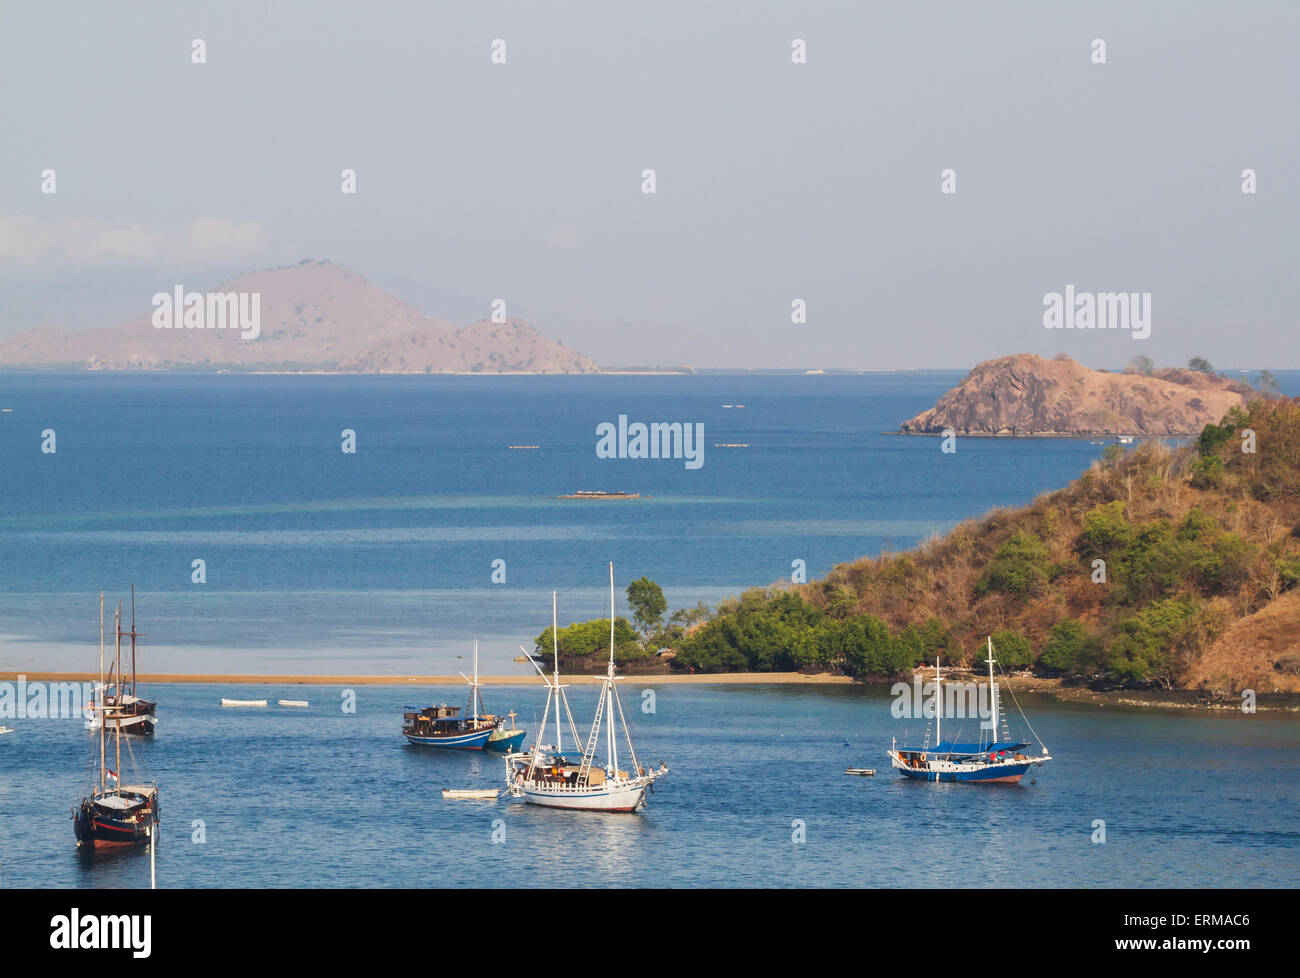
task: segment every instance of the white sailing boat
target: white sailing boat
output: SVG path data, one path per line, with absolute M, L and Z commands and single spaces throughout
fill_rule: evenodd
M 554 673 L 549 680 L 542 669 L 533 663 L 549 688 L 538 742 L 528 751 L 506 755 L 506 790 L 510 795 L 531 804 L 564 809 L 631 813 L 643 808 L 655 781 L 669 770 L 662 762 L 657 770 L 648 769 L 639 763 L 617 690 L 614 660 L 615 594 L 612 562 L 609 566 L 611 609 L 610 658 L 588 738 L 579 763 L 569 762 L 562 753 L 562 712 L 567 719 L 574 748 L 580 743 L 558 670 L 558 628 L 555 595 L 553 591 L 553 617 Z M 553 707 L 555 712 L 555 745 L 541 745 Z M 620 767 L 616 715 L 627 745 L 626 768 Z M 604 763 L 596 762 L 596 751 L 604 728 Z

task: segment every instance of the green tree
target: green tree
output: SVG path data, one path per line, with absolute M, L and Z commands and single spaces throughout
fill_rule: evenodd
M 1075 619 L 1065 619 L 1050 628 L 1048 639 L 1037 665 L 1043 670 L 1052 673 L 1072 675 L 1092 673 L 1098 666 L 1102 651 L 1100 642 L 1088 632 L 1083 623 Z
M 1027 667 L 1033 664 L 1033 650 L 1030 641 L 1021 631 L 1004 628 L 996 631 L 991 635 L 994 659 L 1004 667 L 1013 668 Z M 987 645 L 979 660 L 987 667 Z
M 996 591 L 1024 598 L 1042 593 L 1052 572 L 1049 549 L 1045 543 L 1031 533 L 1020 531 L 1015 534 L 997 550 L 995 558 L 976 585 L 975 592 L 977 598 Z
M 1212 373 L 1214 368 L 1209 361 L 1202 357 L 1198 356 L 1194 356 L 1188 360 L 1188 368 L 1194 371 L 1205 373 Z
M 608 655 L 609 645 L 610 623 L 608 618 L 575 623 L 560 629 L 558 635 L 560 656 L 565 659 L 580 658 L 601 654 Z M 617 661 L 640 657 L 646 653 L 637 643 L 637 634 L 624 617 L 615 618 L 615 657 Z M 552 629 L 548 627 L 535 641 L 537 654 L 543 657 L 551 656 L 553 648 Z
M 1117 636 L 1111 644 L 1106 660 L 1106 669 L 1112 678 L 1123 683 L 1138 683 L 1156 681 L 1170 688 L 1181 678 L 1189 659 L 1214 629 L 1195 598 L 1186 596 L 1152 602 L 1138 614 L 1120 622 Z
M 644 576 L 628 585 L 626 590 L 628 602 L 632 612 L 633 619 L 642 633 L 647 634 L 658 626 L 668 606 L 662 590 L 658 584 Z
M 1138 373 L 1146 375 L 1151 375 L 1154 370 L 1154 362 L 1149 356 L 1142 355 L 1132 357 L 1125 369 L 1125 373 Z

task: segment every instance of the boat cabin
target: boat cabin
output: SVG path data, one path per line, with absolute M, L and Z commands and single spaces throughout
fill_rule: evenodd
M 942 758 L 959 764 L 1000 763 L 1026 761 L 1030 759 L 1020 751 L 1029 744 L 1021 742 L 1007 741 L 990 744 L 943 742 L 927 750 L 898 749 L 898 758 L 903 765 L 913 768 L 924 768 L 932 761 Z
M 423 707 L 405 707 L 403 733 L 428 736 L 458 731 L 462 724 L 459 716 L 460 708 L 444 705 Z

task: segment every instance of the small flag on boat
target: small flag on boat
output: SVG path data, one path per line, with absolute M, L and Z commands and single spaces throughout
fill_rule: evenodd
M 119 781 L 117 773 L 110 768 L 106 768 L 106 775 L 110 778 L 115 782 Z

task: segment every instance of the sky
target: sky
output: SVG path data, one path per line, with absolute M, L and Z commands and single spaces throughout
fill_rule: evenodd
M 0 337 L 44 322 L 71 329 L 111 325 L 150 310 L 150 296 L 178 284 L 204 291 L 241 272 L 317 258 L 342 262 L 426 313 L 464 324 L 490 315 L 492 301 L 603 364 L 762 368 L 960 368 L 1011 352 L 1068 353 L 1090 366 L 1115 367 L 1140 354 L 1167 366 L 1201 354 L 1218 367 L 1298 368 L 1300 157 L 1300 3 L 922 3 L 426 2 L 0 3 Z M 1045 329 L 1044 296 L 1076 291 L 1150 293 L 1150 331 Z M 343 169 L 356 171 L 356 194 L 341 192 Z M 44 170 L 55 170 L 55 193 L 42 193 Z M 1255 193 L 1242 193 L 1245 169 L 1255 171 Z M 806 322 L 792 322 L 795 300 L 806 303 Z M 206 62 L 194 63 L 194 39 L 204 41 Z M 655 193 L 644 193 L 644 170 L 654 169 Z

